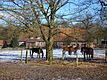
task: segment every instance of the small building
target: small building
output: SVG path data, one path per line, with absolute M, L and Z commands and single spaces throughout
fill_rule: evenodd
M 58 37 L 55 39 L 54 40 L 54 48 L 62 48 L 62 47 L 71 45 L 75 44 L 79 44 L 80 45 L 86 43 L 86 41 L 81 39 L 76 41 L 75 39 L 67 36 L 63 37 Z
M 101 40 L 101 45 L 103 48 L 107 48 L 107 38 L 105 38 Z
M 86 42 L 83 37 L 84 35 L 85 30 L 78 28 L 59 28 L 60 33 L 58 35 L 54 36 L 54 48 L 60 48 L 64 46 L 72 45 L 78 43 L 80 45 L 84 43 L 86 43 Z
M 85 30 L 77 28 L 58 28 L 58 30 L 54 30 L 60 32 L 56 35 L 54 35 L 54 42 L 53 47 L 56 48 L 62 48 L 64 46 L 75 44 L 78 42 L 79 45 L 83 44 L 85 42 L 86 43 L 84 39 L 83 38 L 83 34 L 85 31 Z M 25 43 L 26 47 L 26 48 L 39 47 L 46 48 L 46 44 L 44 40 L 40 37 L 34 38 L 35 37 L 31 37 L 31 38 L 19 40 L 19 45 Z M 43 29 L 46 30 L 48 29 Z
M 26 44 L 27 38 L 23 38 L 25 39 L 20 39 L 18 40 L 19 44 L 19 46 L 27 47 L 26 46 Z
M 32 48 L 36 47 L 40 47 L 44 48 L 45 47 L 45 43 L 43 39 L 40 37 L 35 38 L 31 37 L 31 38 L 26 40 L 26 48 L 30 48 L 34 47 Z

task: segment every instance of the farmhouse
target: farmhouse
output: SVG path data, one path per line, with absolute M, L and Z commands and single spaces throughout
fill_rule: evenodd
M 77 28 L 59 28 L 56 30 L 54 30 L 58 32 L 58 34 L 56 35 L 54 35 L 54 43 L 53 47 L 56 48 L 61 48 L 62 46 L 66 46 L 77 43 L 78 41 L 78 44 L 82 45 L 80 44 L 85 43 L 86 43 L 86 42 L 83 37 L 84 35 L 85 30 L 84 30 Z M 35 37 L 37 38 L 32 37 L 30 38 L 20 40 L 22 39 L 19 40 L 19 45 L 23 44 L 21 43 L 25 44 L 26 48 L 36 47 L 40 47 L 45 48 L 46 45 L 44 41 L 41 37 Z
M 61 28 L 59 29 L 60 33 L 54 37 L 54 44 L 55 48 L 61 48 L 62 46 L 66 46 L 78 43 L 79 44 L 81 45 L 82 44 L 87 42 L 85 41 L 84 36 L 85 30 L 78 28 Z
M 35 38 L 31 37 L 31 38 L 26 40 L 26 48 L 39 47 L 45 48 L 43 47 L 45 47 L 45 43 L 44 40 L 40 37 Z

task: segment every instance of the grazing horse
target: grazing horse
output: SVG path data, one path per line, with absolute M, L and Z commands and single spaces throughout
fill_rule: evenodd
M 33 57 L 34 52 L 38 54 L 40 59 L 40 53 L 42 53 L 42 59 L 44 55 L 42 48 L 38 47 L 40 48 L 31 48 L 30 51 L 30 55 L 32 59 Z
M 84 47 L 81 47 L 81 52 L 84 56 L 84 62 L 86 59 L 87 58 L 88 60 L 93 59 L 94 53 L 93 48 L 89 47 L 85 47 L 87 46 L 85 44 Z M 86 57 L 86 56 L 87 56 L 88 57 Z

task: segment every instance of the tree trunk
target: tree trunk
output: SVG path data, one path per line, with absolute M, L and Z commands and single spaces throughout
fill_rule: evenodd
M 52 33 L 53 31 L 50 27 L 49 31 L 49 35 L 48 39 L 46 43 L 46 60 L 50 61 L 49 62 L 49 64 L 52 64 L 53 58 L 53 38 Z
M 47 57 L 48 62 L 49 60 L 49 64 L 52 64 L 53 58 L 53 38 L 51 38 L 47 43 L 46 51 Z

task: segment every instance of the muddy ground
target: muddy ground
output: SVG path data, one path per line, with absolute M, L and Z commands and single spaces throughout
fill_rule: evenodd
M 107 80 L 107 63 L 101 61 L 101 62 L 96 61 L 88 62 L 79 62 L 79 64 L 77 68 L 75 62 L 70 61 L 66 61 L 66 59 L 63 63 L 61 60 L 54 60 L 53 64 L 49 66 L 47 61 L 39 60 L 31 60 L 33 61 L 29 61 L 26 65 L 23 61 L 23 63 L 17 62 L 0 62 L 0 80 Z

